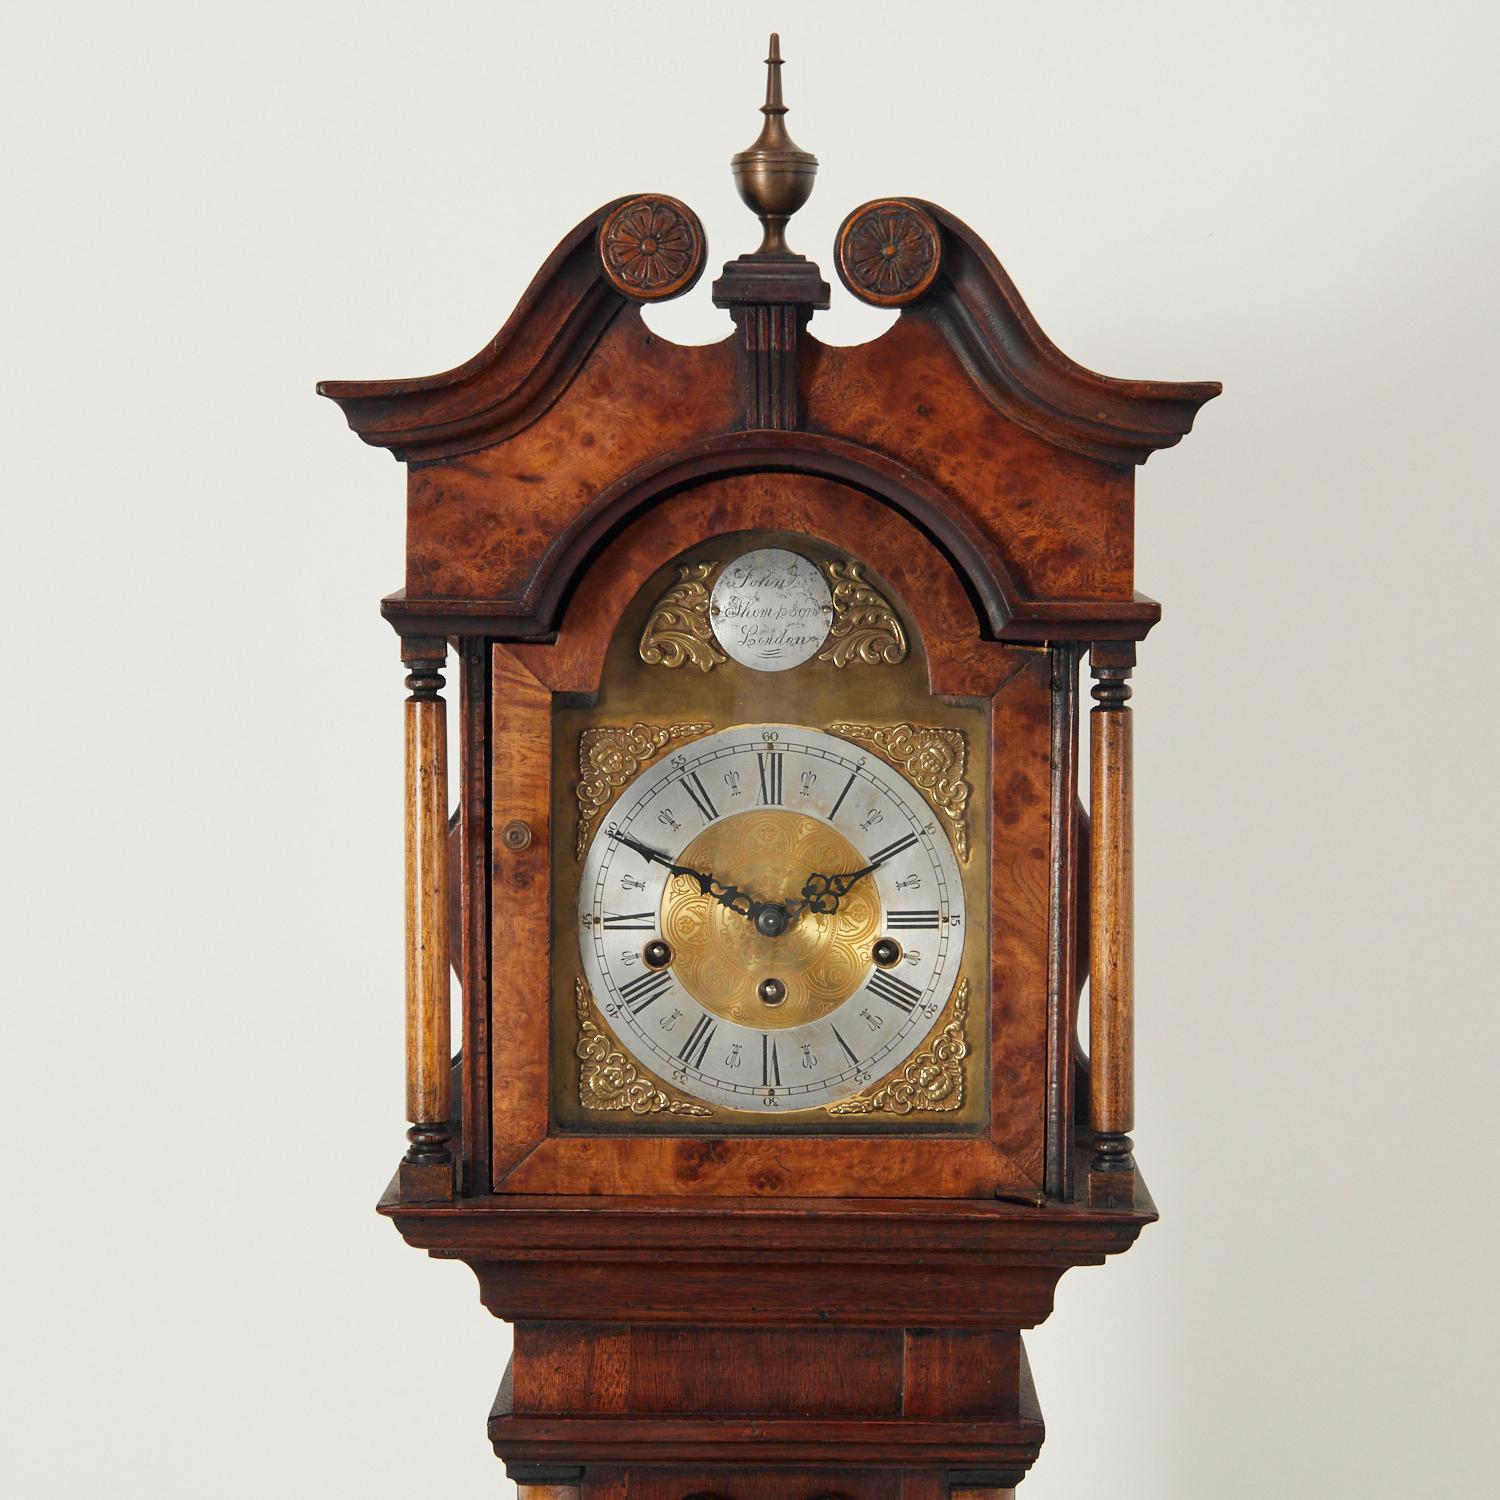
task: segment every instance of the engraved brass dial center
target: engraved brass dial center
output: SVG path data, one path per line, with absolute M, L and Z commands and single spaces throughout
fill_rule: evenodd
M 756 923 L 702 893 L 690 880 L 670 879 L 661 900 L 660 931 L 674 952 L 674 971 L 683 988 L 715 1016 L 762 1029 L 794 1027 L 825 1016 L 849 998 L 870 973 L 872 945 L 881 932 L 882 912 L 878 892 L 871 881 L 854 886 L 832 915 L 802 911 L 783 922 Z M 869 863 L 840 832 L 819 819 L 783 809 L 756 809 L 724 818 L 708 827 L 682 850 L 677 861 L 741 888 L 785 918 L 811 873 L 855 872 Z M 775 980 L 782 996 L 769 1004 L 762 983 Z

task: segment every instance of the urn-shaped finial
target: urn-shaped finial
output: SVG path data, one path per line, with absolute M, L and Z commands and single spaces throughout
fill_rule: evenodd
M 761 109 L 766 121 L 755 143 L 732 158 L 732 170 L 738 192 L 745 203 L 761 220 L 764 235 L 756 255 L 787 255 L 791 253 L 784 236 L 788 218 L 806 202 L 812 190 L 818 165 L 816 156 L 798 147 L 788 134 L 783 117 L 787 112 L 782 96 L 781 69 L 783 65 L 778 34 L 770 34 L 766 99 Z

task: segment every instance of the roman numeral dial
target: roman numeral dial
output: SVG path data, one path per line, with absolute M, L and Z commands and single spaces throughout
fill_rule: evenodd
M 964 967 L 964 885 L 947 831 L 919 790 L 882 760 L 831 734 L 793 724 L 730 728 L 693 740 L 641 770 L 605 812 L 583 858 L 578 897 L 579 961 L 617 1043 L 646 1072 L 690 1098 L 769 1123 L 846 1099 L 899 1067 L 917 1051 L 938 1023 Z

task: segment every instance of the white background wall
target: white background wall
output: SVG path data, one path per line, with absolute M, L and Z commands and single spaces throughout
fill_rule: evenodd
M 1167 607 L 1137 674 L 1141 1160 L 1165 1216 L 1123 1260 L 1069 1275 L 1031 1350 L 1050 1433 L 1027 1500 L 1474 1496 L 1492 1488 L 1496 1094 L 1494 656 L 1497 204 L 1496 9 L 1483 3 L 834 4 L 141 3 L 8 6 L 3 26 L 5 583 L 4 920 L 4 1491 L 19 1498 L 484 1495 L 503 1488 L 482 1424 L 508 1345 L 463 1267 L 429 1264 L 370 1213 L 401 1146 L 400 666 L 374 602 L 401 577 L 402 472 L 312 395 L 315 378 L 403 376 L 451 367 L 485 343 L 564 230 L 618 192 L 667 190 L 701 212 L 715 265 L 754 244 L 726 164 L 755 134 L 766 30 L 783 30 L 792 132 L 824 165 L 792 240 L 824 261 L 842 214 L 873 195 L 911 192 L 946 204 L 986 236 L 1057 343 L 1087 365 L 1120 376 L 1223 379 L 1195 434 L 1141 473 L 1139 582 Z M 684 340 L 718 336 L 706 283 L 656 324 Z M 841 292 L 817 332 L 853 342 L 880 324 Z

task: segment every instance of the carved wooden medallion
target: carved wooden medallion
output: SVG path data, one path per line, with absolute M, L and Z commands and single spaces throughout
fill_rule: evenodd
M 676 199 L 662 195 L 650 195 L 629 200 L 610 213 L 599 230 L 599 252 L 605 275 L 618 292 L 637 300 L 657 300 L 671 297 L 689 289 L 702 271 L 704 262 L 704 238 L 701 224 L 692 210 Z
M 836 263 L 846 287 L 860 299 L 881 306 L 895 306 L 910 302 L 927 290 L 938 272 L 941 258 L 941 243 L 936 224 L 924 211 L 903 199 L 878 200 L 861 206 L 846 218 L 838 236 Z

